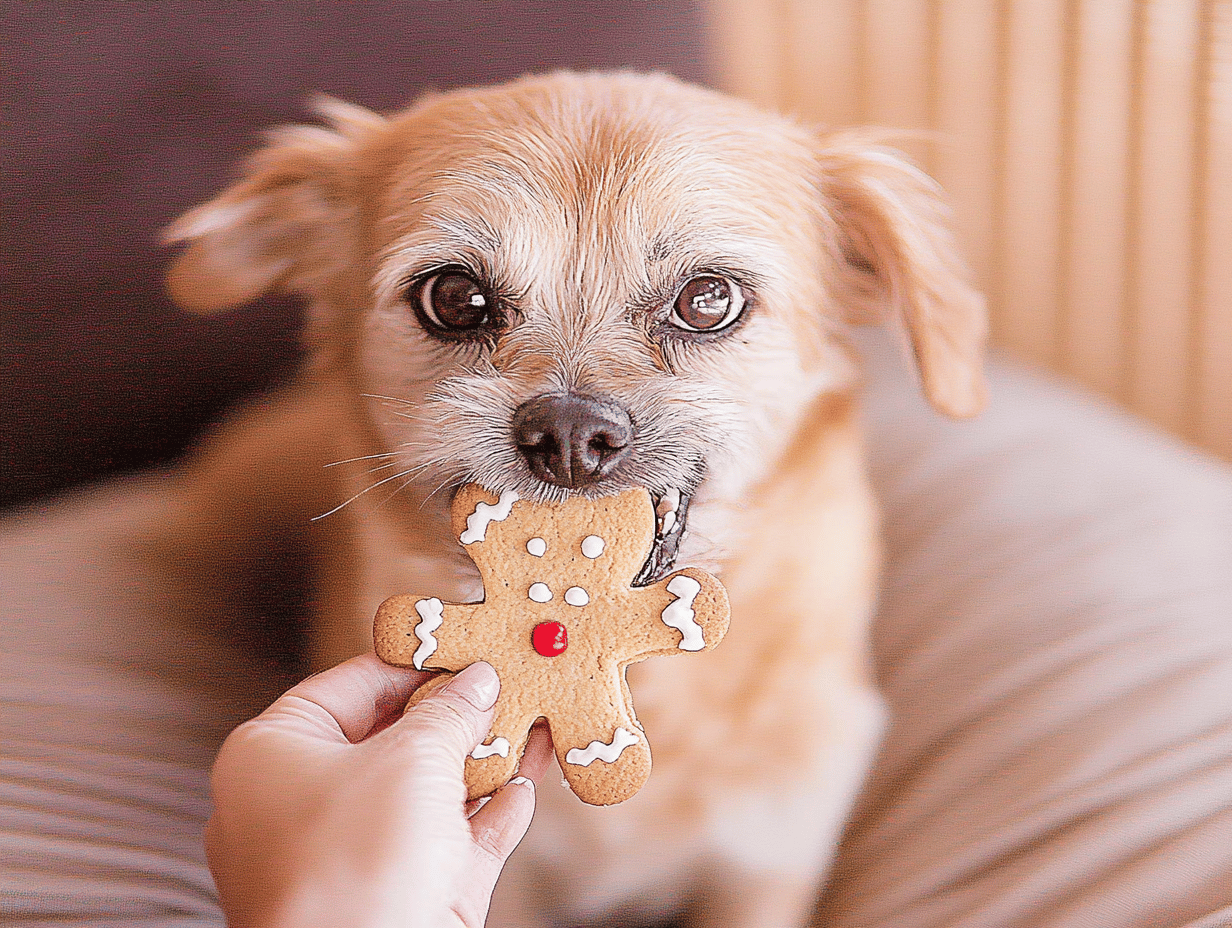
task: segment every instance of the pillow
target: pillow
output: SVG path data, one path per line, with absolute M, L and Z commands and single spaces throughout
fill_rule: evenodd
M 882 340 L 863 339 L 869 366 L 867 416 L 873 480 L 883 502 L 888 564 L 874 635 L 876 672 L 893 717 L 879 760 L 849 828 L 823 906 L 830 924 L 914 928 L 1085 926 L 1151 928 L 1232 925 L 1232 469 L 1183 446 L 1100 402 L 998 360 L 990 370 L 991 407 L 974 422 L 951 423 L 928 411 L 910 380 L 909 369 Z

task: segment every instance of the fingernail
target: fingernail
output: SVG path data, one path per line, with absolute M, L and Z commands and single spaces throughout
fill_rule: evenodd
M 477 709 L 485 711 L 494 705 L 500 690 L 500 681 L 494 669 L 485 662 L 478 662 L 469 666 L 459 673 L 442 689 L 459 695 Z
M 517 776 L 509 781 L 509 785 L 529 785 L 533 788 L 533 781 L 526 777 L 522 776 Z

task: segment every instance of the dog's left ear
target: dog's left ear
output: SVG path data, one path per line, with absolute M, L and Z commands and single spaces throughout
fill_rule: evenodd
M 948 224 L 949 215 L 937 184 L 898 153 L 882 145 L 869 133 L 851 131 L 830 134 L 819 139 L 820 180 L 839 299 L 851 322 L 861 323 L 898 320 L 909 336 L 925 392 L 934 407 L 950 416 L 965 417 L 978 413 L 984 405 L 983 353 L 988 330 L 984 298 L 971 284 Z
M 185 245 L 168 272 L 167 285 L 175 301 L 192 312 L 209 313 L 241 305 L 271 290 L 316 297 L 352 262 L 357 232 L 358 197 L 357 152 L 366 135 L 384 124 L 382 117 L 363 108 L 322 96 L 314 101 L 314 108 L 327 124 L 323 126 L 301 125 L 283 127 L 267 135 L 266 144 L 253 155 L 240 179 L 214 199 L 184 214 L 164 233 L 165 242 Z

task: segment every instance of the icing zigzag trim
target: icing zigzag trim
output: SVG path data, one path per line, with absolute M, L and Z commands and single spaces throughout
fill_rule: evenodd
M 662 613 L 662 619 L 665 624 L 681 632 L 683 640 L 677 645 L 679 649 L 689 651 L 699 651 L 705 648 L 704 636 L 701 628 L 696 622 L 693 604 L 701 589 L 700 583 L 688 575 L 680 574 L 673 578 L 665 589 L 678 598 L 667 606 Z
M 609 764 L 614 762 L 620 755 L 626 747 L 639 741 L 638 736 L 618 726 L 610 744 L 597 740 L 592 741 L 585 749 L 573 748 L 566 755 L 565 759 L 567 763 L 580 766 L 588 766 L 597 759 Z
M 443 603 L 438 598 L 430 598 L 415 602 L 415 609 L 421 618 L 413 631 L 421 643 L 412 657 L 412 663 L 416 669 L 422 670 L 424 661 L 436 651 L 438 644 L 433 634 L 443 624 Z
M 511 748 L 510 742 L 505 737 L 497 737 L 489 744 L 480 744 L 471 752 L 470 756 L 475 759 L 480 760 L 496 755 L 498 755 L 503 758 L 507 758 Z
M 506 490 L 500 494 L 498 502 L 494 505 L 482 501 L 478 502 L 474 511 L 466 520 L 467 528 L 461 534 L 459 539 L 462 544 L 467 545 L 485 540 L 487 527 L 493 521 L 503 521 L 509 517 L 513 504 L 521 498 L 516 491 Z

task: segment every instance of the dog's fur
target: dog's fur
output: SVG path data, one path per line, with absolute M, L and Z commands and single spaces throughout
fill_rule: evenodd
M 331 512 L 314 524 L 322 572 L 314 659 L 326 665 L 369 647 L 373 609 L 388 594 L 420 591 L 456 600 L 480 598 L 477 576 L 447 527 L 451 491 L 469 479 L 543 499 L 564 492 L 535 478 L 510 437 L 510 417 L 523 402 L 543 394 L 574 392 L 610 398 L 628 411 L 637 431 L 631 457 L 590 493 L 639 486 L 693 490 L 687 532 L 678 561 L 718 572 L 731 594 L 732 630 L 719 650 L 684 661 L 650 661 L 630 669 L 631 686 L 654 749 L 654 775 L 639 796 L 616 808 L 590 809 L 555 787 L 542 788 L 537 820 L 498 892 L 491 924 L 523 925 L 621 912 L 651 918 L 686 907 L 703 924 L 787 926 L 804 922 L 879 731 L 879 703 L 871 685 L 866 636 L 877 570 L 876 515 L 863 472 L 854 395 L 858 372 L 839 335 L 845 322 L 891 321 L 907 332 L 929 399 L 946 414 L 969 415 L 982 405 L 983 304 L 966 279 L 934 184 L 866 132 L 819 133 L 718 94 L 659 76 L 554 74 L 499 87 L 432 95 L 391 119 L 333 101 L 321 101 L 326 127 L 291 127 L 273 134 L 237 184 L 177 222 L 170 237 L 187 245 L 169 275 L 172 291 L 187 308 L 215 312 L 277 289 L 307 298 L 310 363 L 291 390 L 230 426 L 194 463 L 187 520 L 214 523 L 243 514 L 232 541 L 252 541 L 267 526 Z M 512 309 L 508 326 L 488 343 L 442 341 L 421 328 L 406 299 L 407 282 L 435 267 L 459 263 L 492 280 Z M 741 322 L 718 336 L 691 339 L 665 327 L 664 317 L 682 280 L 706 270 L 741 281 L 749 300 Z

